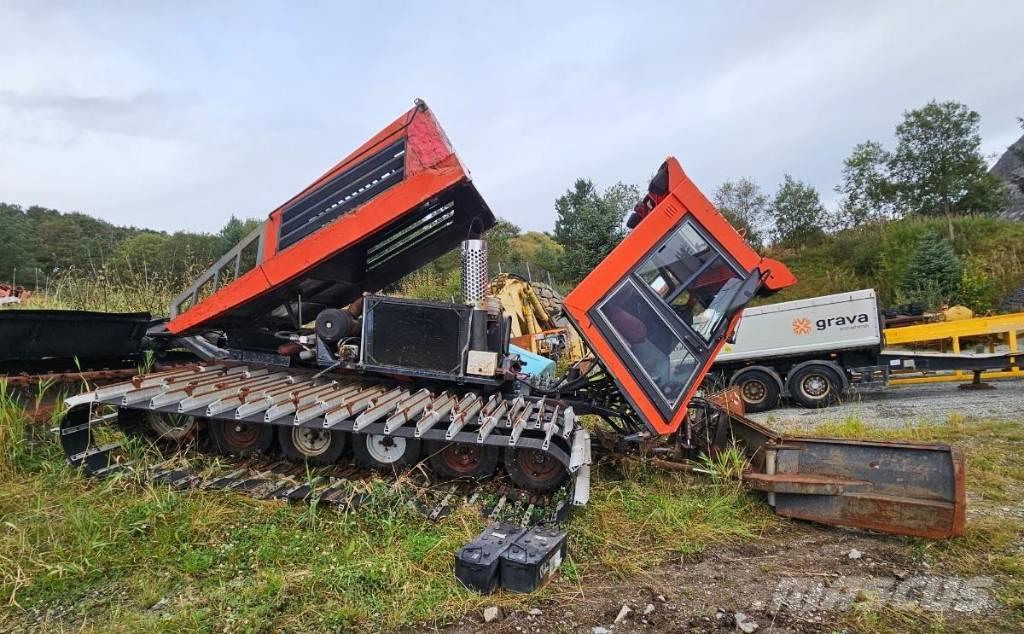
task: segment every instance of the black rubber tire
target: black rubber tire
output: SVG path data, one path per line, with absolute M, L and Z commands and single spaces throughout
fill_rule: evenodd
M 521 488 L 538 493 L 550 493 L 556 490 L 564 483 L 568 476 L 568 470 L 552 456 L 538 450 L 522 448 L 507 447 L 504 454 L 504 463 L 505 469 L 512 481 Z M 536 471 L 532 471 L 521 463 L 539 456 L 544 456 L 545 460 L 543 464 L 548 475 L 539 478 Z M 554 460 L 554 464 L 546 462 Z
M 765 371 L 752 369 L 742 373 L 738 379 L 734 379 L 733 384 L 740 388 L 740 394 L 744 404 L 745 411 L 752 413 L 767 411 L 775 408 L 779 405 L 780 390 L 775 378 Z
M 386 473 L 402 471 L 416 464 L 420 456 L 422 447 L 420 439 L 369 434 L 352 434 L 350 440 L 356 460 L 361 465 Z M 390 462 L 385 462 L 378 459 L 369 447 L 370 443 L 380 441 L 396 443 L 404 442 L 405 449 L 398 458 Z
M 286 459 L 298 462 L 307 462 L 314 465 L 326 465 L 335 463 L 340 459 L 347 445 L 347 436 L 345 432 L 289 426 L 279 426 L 277 436 L 283 454 Z M 309 433 L 327 434 L 328 439 L 326 447 L 319 453 L 311 453 L 310 448 L 302 448 L 301 443 L 297 444 L 296 434 Z
M 835 370 L 823 364 L 811 364 L 802 367 L 791 373 L 787 380 L 789 394 L 793 401 L 806 408 L 813 409 L 828 407 L 839 400 L 842 388 L 842 380 Z
M 449 443 L 442 441 L 427 441 L 426 449 L 431 469 L 434 473 L 443 479 L 471 478 L 477 480 L 487 478 L 495 472 L 501 455 L 499 447 L 479 444 Z M 466 461 L 461 469 L 456 465 L 460 462 L 458 457 L 452 453 L 470 452 L 462 455 Z M 469 457 L 475 458 L 475 463 L 470 464 Z
M 260 453 L 267 453 L 273 445 L 275 434 L 274 426 L 211 419 L 207 425 L 214 446 L 219 452 L 230 455 L 248 456 Z M 251 436 L 251 440 L 242 443 L 241 435 Z M 237 432 L 237 428 L 242 428 L 244 433 Z M 231 427 L 226 430 L 227 426 Z

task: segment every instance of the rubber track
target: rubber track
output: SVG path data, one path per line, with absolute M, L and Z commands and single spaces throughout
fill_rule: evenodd
M 268 457 L 220 459 L 218 469 L 196 468 L 182 464 L 181 456 L 174 455 L 164 462 L 141 470 L 132 464 L 114 463 L 91 474 L 102 477 L 120 473 L 129 473 L 140 481 L 166 486 L 176 490 L 222 491 L 259 500 L 274 500 L 291 503 L 316 503 L 318 507 L 342 512 L 358 510 L 369 498 L 367 489 L 380 481 L 391 487 L 400 476 L 418 492 L 406 502 L 432 522 L 442 521 L 463 506 L 476 506 L 483 517 L 526 526 L 565 523 L 572 508 L 566 492 L 560 491 L 562 500 L 555 502 L 552 496 L 543 496 L 512 487 L 498 478 L 483 482 L 455 480 L 430 483 L 418 468 L 396 476 L 344 463 L 307 471 L 305 465 Z

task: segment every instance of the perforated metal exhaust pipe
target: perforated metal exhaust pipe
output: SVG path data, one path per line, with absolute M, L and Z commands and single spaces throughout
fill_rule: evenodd
M 483 239 L 467 239 L 462 244 L 462 276 L 461 283 L 463 296 L 466 303 L 473 307 L 470 335 L 470 350 L 487 350 L 487 314 L 483 307 L 488 287 L 488 269 L 487 242 Z
M 488 266 L 487 243 L 485 239 L 467 239 L 462 244 L 462 275 L 461 284 L 464 301 L 468 304 L 479 307 L 487 294 L 488 284 Z

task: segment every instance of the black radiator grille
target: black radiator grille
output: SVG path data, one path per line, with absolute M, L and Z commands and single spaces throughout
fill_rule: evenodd
M 466 305 L 431 302 L 379 296 L 366 298 L 364 317 L 365 338 L 363 342 L 363 365 L 369 368 L 400 368 L 434 372 L 443 375 L 460 375 L 471 309 Z
M 334 220 L 375 197 L 404 179 L 404 168 L 405 140 L 402 139 L 390 145 L 359 164 L 340 174 L 294 203 L 283 211 L 278 240 L 278 249 L 284 249 Z

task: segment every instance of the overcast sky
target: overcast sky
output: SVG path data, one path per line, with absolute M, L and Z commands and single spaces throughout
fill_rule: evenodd
M 554 223 L 553 200 L 581 175 L 601 184 L 646 181 L 667 154 L 675 154 L 696 183 L 709 194 L 724 180 L 747 175 L 772 192 L 786 172 L 814 184 L 831 203 L 843 160 L 855 143 L 871 138 L 889 144 L 900 113 L 935 98 L 960 100 L 980 112 L 986 153 L 1000 152 L 1021 133 L 1014 117 L 1024 115 L 1024 2 L 625 2 L 372 2 L 164 2 L 53 2 L 0 0 L 0 201 L 82 211 L 116 223 L 158 228 L 215 231 L 232 215 L 263 217 L 421 97 L 433 108 L 493 211 L 527 229 L 550 230 Z

